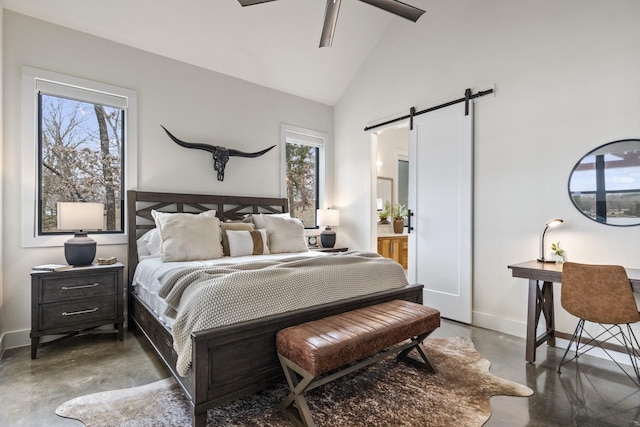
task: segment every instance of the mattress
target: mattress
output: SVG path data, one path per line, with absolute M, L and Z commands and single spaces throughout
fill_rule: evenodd
M 146 304 L 152 309 L 159 319 L 169 328 L 171 328 L 173 319 L 164 314 L 167 307 L 167 302 L 157 294 L 161 287 L 161 280 L 165 275 L 169 274 L 177 269 L 185 267 L 206 267 L 224 264 L 239 264 L 265 260 L 271 260 L 282 259 L 294 256 L 326 256 L 329 254 L 318 251 L 308 251 L 310 252 L 290 253 L 283 253 L 264 255 L 259 255 L 236 257 L 225 257 L 213 260 L 192 261 L 184 262 L 163 262 L 159 256 L 150 256 L 142 257 L 135 271 L 132 282 L 133 292 Z

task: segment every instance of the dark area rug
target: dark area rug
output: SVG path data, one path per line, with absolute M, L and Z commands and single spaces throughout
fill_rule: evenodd
M 451 426 L 462 427 L 482 426 L 491 415 L 490 397 L 494 395 L 529 396 L 534 392 L 527 387 L 495 376 L 489 372 L 490 363 L 477 352 L 469 338 L 430 338 L 425 341 L 426 353 L 438 370 L 438 374 L 431 374 L 403 363 L 392 357 L 311 391 L 306 396 L 315 423 L 319 426 Z M 80 420 L 88 426 L 190 426 L 189 406 L 180 389 L 173 379 L 168 379 L 134 388 L 97 393 L 76 398 L 64 403 L 55 410 L 57 415 Z M 207 412 L 209 426 L 283 426 L 292 425 L 279 409 L 280 402 L 289 391 L 284 383 Z

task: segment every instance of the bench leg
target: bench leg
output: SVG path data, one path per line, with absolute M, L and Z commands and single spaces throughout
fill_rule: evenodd
M 304 393 L 315 378 L 314 376 L 282 356 L 278 355 L 282 366 L 285 377 L 291 391 L 287 397 L 282 401 L 282 409 L 287 416 L 299 426 L 310 427 L 315 426 L 308 406 L 304 397 Z M 299 380 L 298 376 L 302 377 Z
M 421 343 L 433 331 L 429 331 L 414 338 L 398 347 L 393 347 L 382 352 L 341 369 L 320 378 L 315 376 L 282 355 L 278 354 L 281 365 L 290 390 L 289 394 L 283 401 L 281 407 L 284 413 L 299 426 L 308 427 L 313 427 L 314 425 L 310 411 L 304 397 L 304 393 L 378 361 L 393 353 L 400 351 L 397 358 L 409 364 L 433 373 L 437 372 L 435 366 L 431 363 L 421 347 Z M 409 356 L 410 352 L 415 349 L 423 360 L 419 360 Z
M 401 351 L 397 356 L 398 359 L 413 366 L 423 369 L 433 373 L 437 373 L 437 369 L 435 367 L 428 358 L 424 352 L 421 346 L 422 343 L 427 336 L 431 334 L 432 331 L 421 335 L 416 338 L 412 339 L 413 345 Z M 420 360 L 409 356 L 409 353 L 415 349 L 420 356 Z

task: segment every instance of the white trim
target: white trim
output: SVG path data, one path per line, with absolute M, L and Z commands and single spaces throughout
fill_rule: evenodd
M 69 235 L 37 236 L 36 216 L 37 204 L 37 121 L 37 97 L 39 88 L 45 90 L 49 93 L 59 94 L 68 88 L 76 95 L 92 94 L 93 98 L 109 105 L 120 106 L 125 109 L 125 182 L 122 188 L 123 198 L 128 189 L 135 189 L 137 185 L 137 92 L 132 90 L 34 68 L 22 66 L 22 126 L 21 130 L 22 200 L 22 247 L 38 247 L 63 246 Z M 97 234 L 91 236 L 100 244 L 126 244 L 128 229 L 125 221 L 123 234 Z M 126 218 L 126 202 L 124 205 Z
M 319 148 L 319 160 L 320 166 L 319 170 L 318 197 L 319 208 L 326 208 L 325 203 L 327 199 L 326 194 L 326 181 L 328 174 L 327 152 L 329 140 L 329 136 L 327 133 L 311 130 L 296 126 L 281 123 L 280 129 L 280 182 L 281 186 L 280 191 L 280 197 L 287 197 L 286 180 L 286 143 L 291 142 L 315 147 Z

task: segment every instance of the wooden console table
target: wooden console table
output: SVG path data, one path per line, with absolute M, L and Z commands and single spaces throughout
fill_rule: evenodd
M 528 305 L 526 343 L 526 360 L 531 363 L 535 363 L 536 355 L 536 348 L 546 341 L 548 345 L 554 346 L 556 336 L 554 314 L 553 283 L 562 283 L 562 264 L 548 263 L 543 263 L 536 261 L 529 261 L 511 265 L 507 267 L 512 270 L 512 277 L 529 279 Z M 633 291 L 640 293 L 640 269 L 626 269 Z M 546 331 L 538 337 L 536 333 L 541 314 L 545 317 Z

